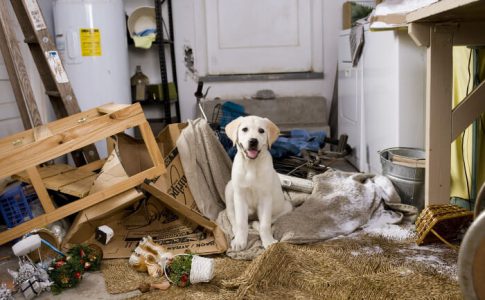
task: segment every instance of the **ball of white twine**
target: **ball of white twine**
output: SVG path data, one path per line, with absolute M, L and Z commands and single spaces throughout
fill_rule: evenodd
M 201 257 L 197 255 L 193 255 L 192 257 L 190 275 L 189 279 L 191 283 L 209 282 L 214 276 L 214 263 L 213 259 Z M 165 260 L 163 264 L 163 268 L 165 276 L 170 283 L 174 284 L 167 274 L 167 269 L 168 265 Z M 179 254 L 172 257 L 174 258 L 177 256 L 188 255 L 186 254 Z
M 190 277 L 190 283 L 209 282 L 213 278 L 214 274 L 214 263 L 213 259 L 201 257 L 196 255 L 194 255 L 192 259 Z

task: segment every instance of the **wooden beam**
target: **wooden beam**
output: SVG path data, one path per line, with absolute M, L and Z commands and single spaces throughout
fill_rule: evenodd
M 450 143 L 451 129 L 452 83 L 452 42 L 453 28 L 440 27 L 439 30 L 430 30 L 430 45 L 427 50 L 427 79 L 426 102 L 426 160 L 425 183 L 425 197 L 426 205 L 433 204 L 445 204 L 449 203 L 450 193 L 450 171 L 451 149 Z
M 436 16 L 462 7 L 475 4 L 479 4 L 482 0 L 442 0 L 428 6 L 421 8 L 410 13 L 406 15 L 406 20 L 408 23 L 420 21 L 429 21 L 428 19 L 436 18 Z
M 24 128 L 29 129 L 36 126 L 40 126 L 42 122 L 34 96 L 31 85 L 15 33 L 13 30 L 14 26 L 9 17 L 9 13 L 6 1 L 0 1 L 0 49 L 3 55 L 7 71 L 17 104 Z
M 485 32 L 485 22 L 461 22 L 463 23 L 458 23 L 457 27 L 457 31 L 453 34 L 453 45 L 457 46 L 461 45 L 468 46 L 485 46 L 485 37 L 483 33 Z
M 15 227 L 0 233 L 0 245 L 1 245 L 31 231 L 34 228 L 39 228 L 68 216 L 74 213 L 92 206 L 139 185 L 143 183 L 145 179 L 150 179 L 160 175 L 164 172 L 165 168 L 162 166 L 161 166 L 148 169 L 108 188 L 100 191 L 81 199 L 60 207 L 51 212 L 46 213 L 31 220 L 18 225 Z
M 43 125 L 36 127 L 33 129 L 34 139 L 36 141 L 38 141 L 49 137 L 52 136 L 52 133 L 46 125 Z
M 207 229 L 212 230 L 216 227 L 215 224 L 205 217 L 189 208 L 168 194 L 161 191 L 155 187 L 149 184 L 143 183 L 140 187 L 156 198 L 162 200 L 162 203 L 172 209 L 177 213 L 182 216 L 198 224 Z
M 485 112 L 485 81 L 484 81 L 476 88 L 464 99 L 453 109 L 452 114 L 452 123 L 451 142 L 455 140 L 475 119 L 479 117 L 481 113 Z
M 417 23 L 411 23 L 408 27 L 408 33 L 416 44 L 417 46 L 422 47 L 429 47 L 430 37 L 430 30 L 431 26 L 429 24 Z
M 26 170 L 29 177 L 31 183 L 34 188 L 45 212 L 48 213 L 54 211 L 55 209 L 54 205 L 45 187 L 37 169 L 38 168 L 34 166 L 34 167 L 29 168 Z
M 106 161 L 106 159 L 100 159 L 100 160 L 92 162 L 78 168 L 78 170 L 87 171 L 94 171 L 98 170 L 102 168 Z
M 131 111 L 131 117 L 120 120 L 111 118 L 111 114 L 101 116 L 87 123 L 85 123 L 31 144 L 19 146 L 14 151 L 10 151 L 0 156 L 0 169 L 3 177 L 10 176 L 27 168 L 38 165 L 44 162 L 55 158 L 79 148 L 89 145 L 106 137 L 139 125 L 146 121 L 144 115 L 135 104 L 124 109 L 126 114 Z
M 164 165 L 164 161 L 157 143 L 151 130 L 151 128 L 147 121 L 146 121 L 141 124 L 140 123 L 139 129 L 140 131 L 146 146 L 151 159 L 154 164 L 154 166 Z
M 74 115 L 58 120 L 46 124 L 49 129 L 54 135 L 62 132 L 70 128 L 77 126 L 82 123 L 90 121 L 100 116 L 96 109 L 94 109 L 78 114 Z M 11 151 L 15 151 L 19 147 L 35 142 L 34 130 L 26 130 L 0 139 L 0 156 L 5 153 Z

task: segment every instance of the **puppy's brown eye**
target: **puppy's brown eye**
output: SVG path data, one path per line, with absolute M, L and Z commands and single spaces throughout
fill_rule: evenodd
M 259 127 L 258 131 L 261 135 L 262 134 L 266 131 L 264 129 L 260 128 Z
M 246 127 L 242 128 L 243 133 L 244 132 L 247 132 L 249 130 L 247 129 L 249 128 Z

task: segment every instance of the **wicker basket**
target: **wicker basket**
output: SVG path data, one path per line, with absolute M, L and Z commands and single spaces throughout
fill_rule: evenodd
M 419 245 L 441 241 L 455 249 L 459 247 L 449 242 L 456 239 L 461 232 L 468 227 L 473 220 L 473 212 L 464 209 L 454 205 L 446 204 L 448 205 L 431 205 L 425 208 L 417 218 L 416 223 L 417 238 L 416 243 Z

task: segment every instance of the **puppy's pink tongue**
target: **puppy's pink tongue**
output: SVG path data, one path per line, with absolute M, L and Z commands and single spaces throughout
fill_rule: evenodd
M 247 153 L 248 157 L 253 159 L 257 157 L 258 153 L 258 151 L 256 150 L 248 150 Z

